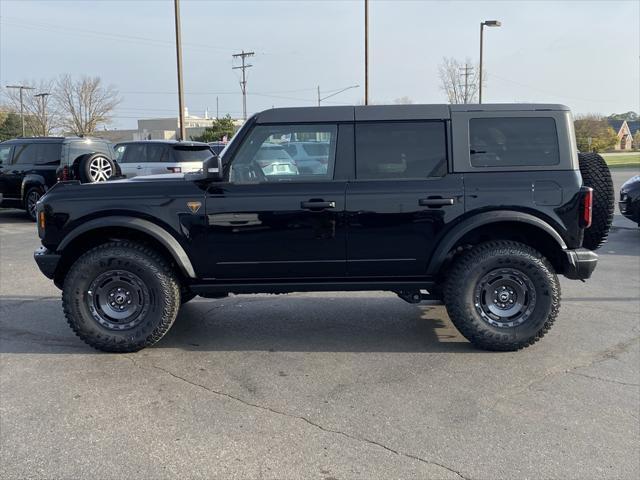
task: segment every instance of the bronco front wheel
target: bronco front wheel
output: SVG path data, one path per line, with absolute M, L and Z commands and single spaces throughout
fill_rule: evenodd
M 109 352 L 133 352 L 154 344 L 164 336 L 175 320 L 180 304 L 180 286 L 171 267 L 160 254 L 145 245 L 126 241 L 118 241 L 97 246 L 84 254 L 73 264 L 64 281 L 62 298 L 65 315 L 70 326 L 81 339 L 96 349 Z
M 450 318 L 459 331 L 473 344 L 487 350 L 511 351 L 526 347 L 538 341 L 551 327 L 559 311 L 560 299 L 560 285 L 551 265 L 541 254 L 529 246 L 513 241 L 493 241 L 478 245 L 457 259 L 448 274 L 444 291 L 445 304 Z

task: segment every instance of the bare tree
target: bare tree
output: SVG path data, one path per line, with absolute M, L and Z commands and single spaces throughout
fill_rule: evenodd
M 439 67 L 439 75 L 441 83 L 441 88 L 446 94 L 450 103 L 454 104 L 477 103 L 478 99 L 479 79 L 479 68 L 477 64 L 474 66 L 468 58 L 464 63 L 453 58 L 445 57 Z
M 53 133 L 60 125 L 60 117 L 56 103 L 51 101 L 49 96 L 43 95 L 39 96 L 38 94 L 46 93 L 51 94 L 56 83 L 52 80 L 42 80 L 36 83 L 32 81 L 24 81 L 20 84 L 33 88 L 33 90 L 28 90 L 23 93 L 23 99 L 24 117 L 26 129 L 36 135 L 40 135 L 47 136 Z M 6 94 L 8 98 L 10 106 L 16 111 L 20 111 L 20 98 L 19 91 L 7 89 Z
M 55 99 L 63 115 L 62 126 L 65 130 L 78 135 L 88 135 L 94 133 L 99 125 L 109 124 L 114 109 L 121 101 L 118 91 L 112 86 L 103 86 L 100 77 L 84 77 L 78 80 L 73 80 L 70 75 L 63 75 L 56 81 Z

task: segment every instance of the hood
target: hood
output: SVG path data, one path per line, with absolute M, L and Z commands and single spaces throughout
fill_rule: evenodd
M 622 185 L 621 190 L 622 191 L 635 190 L 640 189 L 640 175 L 637 175 L 630 178 Z

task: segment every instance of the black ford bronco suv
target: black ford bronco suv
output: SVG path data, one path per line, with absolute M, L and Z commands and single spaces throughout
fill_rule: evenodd
M 570 111 L 562 105 L 490 104 L 482 105 L 409 105 L 270 109 L 251 117 L 236 135 L 223 156 L 206 159 L 201 173 L 157 175 L 92 184 L 63 182 L 50 189 L 37 205 L 38 232 L 43 245 L 34 255 L 41 271 L 61 288 L 64 311 L 71 328 L 88 344 L 103 351 L 132 352 L 154 344 L 170 329 L 181 305 L 196 296 L 219 298 L 231 294 L 375 290 L 394 291 L 407 302 L 443 301 L 454 324 L 475 346 L 492 350 L 516 350 L 533 344 L 550 330 L 560 308 L 559 274 L 571 279 L 589 279 L 597 263 L 596 248 L 605 240 L 611 221 L 614 198 L 609 171 L 597 154 L 578 155 Z M 297 142 L 317 145 L 318 165 L 312 171 L 299 169 L 293 158 L 271 152 Z

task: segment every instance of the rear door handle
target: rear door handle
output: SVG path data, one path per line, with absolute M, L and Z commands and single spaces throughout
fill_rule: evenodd
M 332 209 L 336 207 L 335 201 L 314 201 L 302 201 L 300 205 L 302 209 L 314 210 L 327 209 Z
M 139 170 L 143 168 L 143 166 L 139 165 L 135 168 Z
M 454 205 L 455 201 L 454 198 L 427 198 L 418 200 L 419 206 L 433 207 L 437 207 Z

